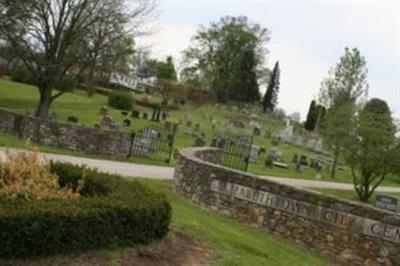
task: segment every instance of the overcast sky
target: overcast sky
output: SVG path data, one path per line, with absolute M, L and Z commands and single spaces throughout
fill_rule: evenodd
M 396 117 L 400 117 L 400 0 L 388 1 L 241 1 L 231 1 L 216 0 L 212 1 L 188 0 L 184 1 L 160 0 L 160 13 L 157 23 L 158 32 L 144 42 L 151 45 L 152 55 L 161 58 L 171 54 L 178 63 L 183 49 L 187 48 L 191 38 L 201 24 L 206 26 L 212 21 L 217 21 L 221 17 L 227 15 L 235 16 L 240 15 L 246 16 L 253 22 L 259 23 L 271 31 L 271 39 L 267 46 L 270 52 L 266 64 L 270 69 L 278 59 L 281 67 L 281 83 L 279 99 L 279 106 L 283 108 L 289 113 L 296 111 L 300 112 L 303 120 L 307 112 L 310 101 L 318 95 L 320 83 L 327 73 L 330 67 L 335 65 L 343 53 L 345 47 L 357 47 L 366 58 L 369 71 L 370 97 L 378 97 L 386 100 Z

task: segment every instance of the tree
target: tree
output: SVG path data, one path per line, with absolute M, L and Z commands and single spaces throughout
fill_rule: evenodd
M 325 116 L 326 112 L 326 110 L 324 106 L 316 103 L 316 100 L 312 100 L 309 108 L 306 120 L 304 124 L 304 128 L 310 131 L 316 131 L 319 127 L 319 125 L 323 120 Z
M 321 134 L 325 144 L 333 150 L 333 164 L 331 174 L 331 178 L 335 177 L 337 163 L 343 147 L 344 140 L 347 135 L 353 128 L 355 115 L 357 113 L 360 102 L 362 102 L 363 97 L 367 95 L 368 90 L 366 61 L 357 48 L 351 49 L 345 48 L 345 52 L 338 63 L 335 68 L 331 69 L 327 78 L 322 83 L 320 91 L 320 101 L 322 105 L 326 107 L 326 114 L 321 125 Z
M 165 62 L 163 61 L 152 60 L 150 64 L 154 69 L 155 74 L 159 83 L 162 83 L 163 80 L 176 81 L 177 81 L 177 76 L 174 63 L 173 64 L 173 60 L 171 56 L 168 56 Z
M 310 104 L 306 120 L 304 126 L 304 128 L 310 131 L 313 131 L 315 127 L 317 118 L 317 105 L 315 100 L 312 100 Z
M 263 109 L 265 113 L 268 109 L 272 113 L 277 104 L 280 82 L 280 73 L 279 62 L 276 62 L 276 63 L 272 72 L 272 73 L 263 101 Z
M 127 37 L 139 33 L 138 28 L 147 16 L 151 13 L 155 6 L 152 0 L 137 1 L 133 2 L 128 6 L 125 0 L 40 0 L 25 1 L 21 0 L 0 0 L 0 38 L 4 39 L 12 48 L 12 53 L 28 70 L 36 80 L 40 95 L 40 99 L 35 114 L 40 117 L 46 117 L 52 102 L 66 91 L 70 89 L 84 71 L 99 64 L 99 55 L 105 54 Z
M 264 45 L 268 40 L 268 30 L 257 24 L 250 23 L 246 17 L 228 17 L 222 17 L 218 23 L 212 23 L 209 28 L 202 27 L 193 38 L 193 43 L 184 53 L 184 59 L 185 66 L 183 72 L 186 80 L 193 83 L 194 88 L 200 86 L 204 89 L 210 89 L 219 102 L 235 101 L 246 102 L 253 102 L 259 99 L 259 81 L 264 71 L 263 62 L 265 51 Z
M 371 197 L 375 190 L 382 182 L 388 173 L 392 172 L 391 163 L 395 148 L 395 126 L 392 119 L 390 110 L 385 101 L 374 98 L 367 102 L 356 119 L 355 127 L 349 132 L 349 136 L 346 139 L 343 151 L 345 158 L 351 169 L 354 183 L 354 187 L 361 201 L 366 202 Z

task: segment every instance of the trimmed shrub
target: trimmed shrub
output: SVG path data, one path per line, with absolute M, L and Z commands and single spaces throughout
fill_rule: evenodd
M 67 187 L 75 187 L 81 195 L 77 200 L 60 199 L 48 199 L 25 202 L 17 201 L 0 202 L 0 257 L 7 258 L 40 256 L 76 252 L 82 250 L 115 246 L 131 246 L 137 244 L 146 244 L 153 240 L 161 238 L 167 234 L 171 216 L 171 208 L 163 195 L 150 191 L 136 181 L 128 181 L 118 176 L 101 173 L 94 170 L 63 163 L 51 163 L 51 170 L 58 175 L 60 184 Z M 80 180 L 84 180 L 81 188 L 80 184 Z
M 113 107 L 117 109 L 124 110 L 132 110 L 133 106 L 134 99 L 133 98 L 129 93 L 119 92 L 114 92 L 113 94 L 109 96 L 108 100 L 108 104 Z

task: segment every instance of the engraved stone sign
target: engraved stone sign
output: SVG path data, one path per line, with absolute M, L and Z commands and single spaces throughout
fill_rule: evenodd
M 332 209 L 282 196 L 272 193 L 266 191 L 258 190 L 245 186 L 220 180 L 214 179 L 211 184 L 211 191 L 227 195 L 239 199 L 248 201 L 257 204 L 283 211 L 312 220 L 329 224 L 336 227 L 353 230 L 368 235 L 381 238 L 391 242 L 400 243 L 400 227 L 386 224 L 368 218 L 357 216 L 352 214 L 339 211 Z

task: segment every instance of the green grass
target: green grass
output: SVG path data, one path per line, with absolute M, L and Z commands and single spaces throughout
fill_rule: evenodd
M 213 265 L 224 265 L 229 266 L 238 265 L 247 265 L 290 266 L 294 265 L 299 266 L 308 266 L 329 265 L 331 264 L 317 257 L 308 251 L 300 249 L 287 241 L 279 239 L 264 231 L 245 225 L 216 213 L 206 210 L 200 208 L 183 197 L 172 192 L 173 183 L 170 181 L 159 181 L 144 179 L 140 179 L 141 183 L 154 190 L 165 194 L 171 204 L 173 212 L 172 222 L 172 226 L 190 234 L 207 246 L 215 250 L 218 255 Z
M 88 97 L 87 93 L 81 90 L 75 90 L 75 91 L 67 93 L 57 99 L 51 107 L 51 111 L 57 114 L 59 120 L 66 121 L 69 116 L 74 116 L 79 118 L 79 124 L 85 126 L 92 127 L 100 121 L 100 116 L 99 111 L 102 106 L 107 105 L 107 97 L 99 94 Z M 265 148 L 267 152 L 259 156 L 256 163 L 249 164 L 249 172 L 260 175 L 279 176 L 294 178 L 311 179 L 315 179 L 316 172 L 309 168 L 299 173 L 294 170 L 296 166 L 290 161 L 295 153 L 306 155 L 309 157 L 316 157 L 316 154 L 306 149 L 292 145 L 284 144 L 280 144 L 277 148 L 283 152 L 283 161 L 289 164 L 289 169 L 267 168 L 264 165 L 268 153 L 272 146 L 270 140 L 262 135 L 255 137 L 253 143 Z M 222 134 L 226 123 L 230 118 L 241 119 L 244 123 L 248 123 L 250 118 L 240 113 L 227 109 L 218 108 L 213 105 L 205 105 L 197 108 L 190 105 L 182 105 L 179 110 L 172 111 L 170 120 L 174 122 L 179 122 L 185 113 L 190 113 L 193 118 L 193 125 L 200 123 L 200 131 L 205 133 L 207 139 L 207 143 L 211 143 L 211 140 L 214 134 L 210 121 L 204 120 L 203 115 L 207 113 L 219 122 L 219 130 Z M 0 108 L 6 108 L 21 113 L 34 113 L 39 96 L 38 91 L 36 87 L 10 81 L 6 79 L 0 79 Z M 193 131 L 193 127 L 191 128 L 181 125 L 176 135 L 174 148 L 182 148 L 194 145 L 194 138 L 188 136 L 184 133 Z M 258 121 L 263 128 L 263 132 L 266 130 L 274 132 L 284 127 L 281 123 L 264 114 L 258 114 Z M 322 179 L 323 180 L 342 182 L 351 182 L 351 176 L 348 168 L 344 166 L 344 170 L 338 170 L 335 180 L 331 180 L 327 172 L 323 172 Z M 130 128 L 120 126 L 121 130 L 129 132 L 149 126 L 156 126 L 158 123 L 142 119 L 138 120 L 134 119 Z M 23 147 L 23 142 L 10 138 L 3 134 L 0 134 L 0 144 L 11 147 Z M 57 153 L 61 153 L 74 154 L 78 155 L 83 153 L 74 153 L 56 148 L 39 146 L 41 151 Z M 109 108 L 110 113 L 118 124 L 121 125 L 124 117 L 119 110 Z M 385 181 L 385 185 L 399 185 L 400 178 L 389 177 Z M 146 111 L 150 117 L 152 113 L 151 109 L 136 105 L 134 108 L 142 113 Z M 148 96 L 148 102 L 158 102 L 161 100 L 160 95 L 156 95 Z M 130 161 L 149 164 L 161 164 L 153 162 L 136 159 L 130 159 Z M 144 95 L 134 95 L 138 99 L 142 99 Z M 246 129 L 244 133 L 251 134 L 250 129 Z M 171 165 L 176 163 L 173 158 Z M 98 157 L 96 156 L 90 155 L 90 157 Z
M 327 189 L 323 189 L 313 188 L 310 190 L 313 190 L 321 193 L 326 195 L 330 195 L 336 197 L 350 200 L 360 202 L 358 196 L 354 190 L 345 190 Z M 368 204 L 373 205 L 375 205 L 376 199 L 376 195 L 384 195 L 391 196 L 400 197 L 400 193 L 389 193 L 375 192 L 370 199 L 368 203 Z

